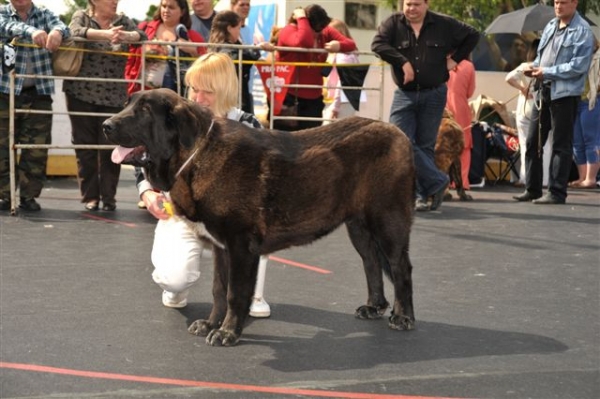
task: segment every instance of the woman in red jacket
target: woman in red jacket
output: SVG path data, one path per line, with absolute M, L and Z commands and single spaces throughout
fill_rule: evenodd
M 280 30 L 277 46 L 288 47 L 313 48 L 325 49 L 330 52 L 350 52 L 356 50 L 356 45 L 353 40 L 344 36 L 329 25 L 331 19 L 320 5 L 311 5 L 304 8 L 298 8 L 294 10 L 289 22 L 285 27 Z M 322 88 L 289 88 L 283 104 L 289 105 L 298 104 L 298 116 L 322 118 L 322 113 L 324 106 L 322 92 Z M 294 74 L 291 78 L 289 84 L 310 85 L 323 86 L 322 66 L 296 66 Z M 324 63 L 327 58 L 327 53 L 314 53 L 286 51 L 278 51 L 276 57 L 276 61 L 283 62 L 318 63 Z M 300 121 L 296 130 L 320 126 L 322 121 Z
M 191 18 L 187 0 L 161 0 L 160 5 L 155 14 L 152 21 L 139 23 L 138 28 L 146 33 L 148 40 L 203 43 L 205 41 L 200 34 L 190 29 L 191 25 Z M 174 77 L 175 68 L 173 68 L 174 64 L 169 66 L 165 60 L 156 60 L 149 57 L 146 61 L 146 71 L 148 75 L 150 64 L 154 63 L 154 70 L 160 70 L 158 80 L 152 83 L 146 76 L 146 89 L 161 87 L 167 87 L 177 91 L 177 81 Z M 125 79 L 138 79 L 141 73 L 141 47 L 132 47 L 129 52 L 134 54 L 128 58 L 125 70 Z M 174 55 L 174 49 L 170 46 L 147 44 L 146 54 L 167 55 Z M 198 57 L 206 52 L 205 47 L 189 46 L 180 46 L 180 57 Z M 141 84 L 130 82 L 128 86 L 128 95 L 140 90 Z M 182 77 L 185 73 L 185 68 L 181 66 Z M 180 61 L 181 65 L 186 61 Z

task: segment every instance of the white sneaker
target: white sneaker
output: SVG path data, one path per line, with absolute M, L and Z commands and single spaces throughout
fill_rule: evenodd
M 162 295 L 162 301 L 164 306 L 172 308 L 182 308 L 187 306 L 187 297 L 190 290 L 185 290 L 181 292 L 177 293 L 170 292 L 165 290 Z
M 266 318 L 270 316 L 270 307 L 268 303 L 262 298 L 253 298 L 253 300 L 250 309 L 249 316 L 256 318 Z
M 472 182 L 470 185 L 471 188 L 484 188 L 485 186 L 485 178 L 482 178 L 481 182 L 479 183 L 473 184 Z

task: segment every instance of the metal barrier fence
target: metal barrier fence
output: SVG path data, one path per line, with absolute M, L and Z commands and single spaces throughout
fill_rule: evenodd
M 11 215 L 16 215 L 16 158 L 18 149 L 85 149 L 108 150 L 114 149 L 115 145 L 91 145 L 15 144 L 15 114 L 38 114 L 90 116 L 104 116 L 109 117 L 114 114 L 82 112 L 63 112 L 21 109 L 15 109 L 15 77 L 63 80 L 106 81 L 140 84 L 141 91 L 145 90 L 146 74 L 146 59 L 174 60 L 176 68 L 177 93 L 183 96 L 187 95 L 179 78 L 181 71 L 181 61 L 193 61 L 198 57 L 184 57 L 180 55 L 180 46 L 185 46 L 230 48 L 238 50 L 238 60 L 233 60 L 235 64 L 271 65 L 271 77 L 268 81 L 270 94 L 269 103 L 275 105 L 275 93 L 278 89 L 309 88 L 331 89 L 338 88 L 325 85 L 309 85 L 282 83 L 276 79 L 276 65 L 312 66 L 331 67 L 329 63 L 276 62 L 273 56 L 270 61 L 238 61 L 243 59 L 242 52 L 246 49 L 262 50 L 259 46 L 246 45 L 203 43 L 184 43 L 160 41 L 147 41 L 132 44 L 139 44 L 142 50 L 140 54 L 110 51 L 101 51 L 105 54 L 128 57 L 135 56 L 141 57 L 140 73 L 138 79 L 111 79 L 84 77 L 52 76 L 29 74 L 16 74 L 14 70 L 9 73 L 10 92 L 9 97 L 9 162 Z M 383 115 L 384 69 L 380 67 L 379 85 L 374 87 L 348 86 L 343 86 L 343 90 L 379 91 L 378 119 L 381 120 Z M 275 114 L 273 105 L 269 110 L 269 128 L 273 129 L 274 121 L 282 120 L 330 121 L 330 119 L 292 116 L 280 116 Z M 174 56 L 167 56 L 147 54 L 145 44 L 174 46 L 175 50 Z M 282 47 L 275 46 L 273 51 L 327 53 L 325 49 L 313 49 Z M 238 95 L 238 106 L 241 107 L 242 100 L 242 68 L 238 67 L 238 74 L 239 88 Z M 336 64 L 336 68 L 379 65 L 384 65 L 379 62 L 366 64 Z M 61 50 L 91 52 L 92 50 L 60 47 Z M 363 55 L 374 56 L 371 52 L 356 52 L 357 55 Z M 21 46 L 34 47 L 34 45 L 17 44 Z M 84 39 L 75 38 L 76 41 L 89 41 Z

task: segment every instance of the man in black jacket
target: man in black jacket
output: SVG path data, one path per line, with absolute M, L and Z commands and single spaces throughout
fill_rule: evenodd
M 390 122 L 399 127 L 412 141 L 417 178 L 417 192 L 416 211 L 436 210 L 440 206 L 449 181 L 447 176 L 436 168 L 434 160 L 434 149 L 438 130 L 446 103 L 447 91 L 446 83 L 449 78 L 449 70 L 454 69 L 459 62 L 467 58 L 479 40 L 479 32 L 472 27 L 448 16 L 429 11 L 428 0 L 404 0 L 403 12 L 397 12 L 381 23 L 370 47 L 379 57 L 391 65 L 393 78 L 398 87 L 395 91 L 390 113 Z M 431 205 L 426 201 L 432 197 Z

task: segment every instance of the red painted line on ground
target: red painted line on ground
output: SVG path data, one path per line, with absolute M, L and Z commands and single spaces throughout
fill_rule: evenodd
M 117 224 L 122 225 L 128 227 L 137 227 L 136 223 L 131 223 L 119 221 L 111 219 L 93 215 L 88 213 L 82 213 L 82 216 L 92 219 L 109 223 Z
M 0 362 L 0 368 L 65 375 L 88 378 L 126 381 L 178 386 L 196 387 L 223 390 L 238 391 L 287 395 L 304 395 L 308 396 L 350 399 L 450 399 L 450 398 L 415 396 L 362 393 L 291 388 L 222 383 L 188 380 L 152 377 L 80 370 L 60 368 L 30 364 L 25 364 L 4 362 Z
M 334 272 L 328 270 L 300 263 L 270 255 L 269 258 L 271 260 L 285 264 L 317 272 L 317 273 L 326 274 L 330 274 Z

